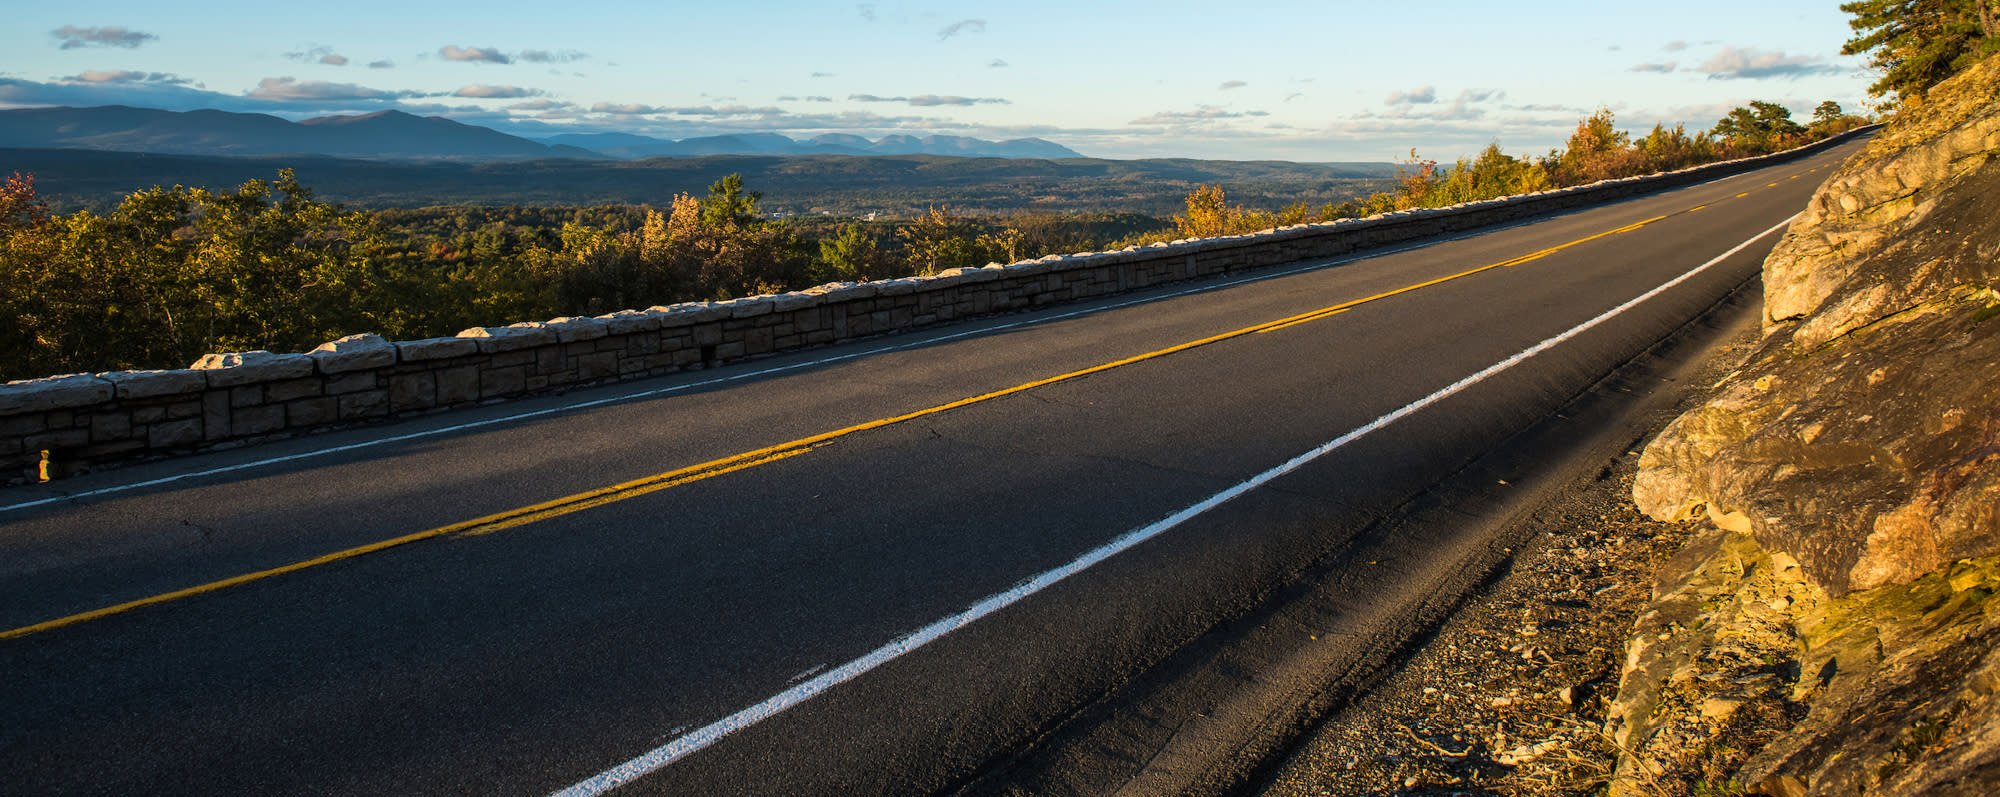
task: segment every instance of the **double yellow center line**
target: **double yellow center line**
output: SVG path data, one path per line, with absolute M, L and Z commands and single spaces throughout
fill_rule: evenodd
M 961 408 L 1248 335 L 1272 332 L 1342 313 L 1359 306 L 1488 271 L 1527 263 L 1578 245 L 1638 229 L 1675 215 L 1669 213 L 1510 259 L 1284 318 L 1214 335 L 1130 357 L 890 417 L 875 420 L 614 485 L 323 555 L 319 557 L 0 632 L 0 639 L 17 638 L 216 591 L 447 535 L 481 535 L 516 527 L 797 456 L 847 436 Z

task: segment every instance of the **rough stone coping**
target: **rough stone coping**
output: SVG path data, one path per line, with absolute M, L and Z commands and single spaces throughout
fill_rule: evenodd
M 611 335 L 623 335 L 655 331 L 661 328 L 661 323 L 664 312 L 629 310 L 622 310 L 614 313 L 598 316 L 604 323 L 607 333 Z
M 109 400 L 113 394 L 113 382 L 90 374 L 71 374 L 10 382 L 0 385 L 0 412 L 9 414 L 46 411 L 91 405 Z
M 395 345 L 400 362 L 417 362 L 452 358 L 476 354 L 478 350 L 478 341 L 468 337 L 440 337 L 408 341 L 398 341 Z
M 558 341 L 558 335 L 541 322 L 525 322 L 501 327 L 477 327 L 461 331 L 456 337 L 473 339 L 477 342 L 479 352 L 486 354 L 502 353 L 551 344 Z
M 206 389 L 208 384 L 206 374 L 202 371 L 187 369 L 163 370 L 107 372 L 96 375 L 112 384 L 118 399 L 134 399 L 170 395 L 199 393 Z
M 261 351 L 207 355 L 186 370 L 114 372 L 57 376 L 0 384 L 0 415 L 83 406 L 112 398 L 142 398 L 319 374 L 331 374 L 484 353 L 489 354 L 723 320 L 746 318 L 880 296 L 897 296 L 1014 276 L 1027 277 L 1062 270 L 1076 270 L 1302 238 L 1352 232 L 1428 218 L 1445 217 L 1599 191 L 1607 187 L 1662 182 L 1693 175 L 1728 170 L 1824 147 L 1880 127 L 1873 124 L 1788 151 L 1699 165 L 1661 174 L 1609 179 L 1590 184 L 1463 203 L 1449 207 L 1392 211 L 1359 218 L 1289 225 L 1247 234 L 1159 242 L 1112 251 L 1057 254 L 1012 263 L 948 269 L 936 274 L 866 282 L 834 282 L 794 292 L 716 302 L 692 302 L 621 311 L 595 317 L 570 317 L 464 330 L 455 336 L 392 342 L 373 334 L 351 335 L 322 345 L 308 354 L 277 354 Z
M 398 362 L 398 350 L 395 344 L 375 334 L 369 333 L 348 336 L 322 344 L 308 354 L 314 361 L 319 373 L 327 375 L 391 366 Z
M 606 337 L 609 333 L 609 323 L 594 317 L 563 317 L 547 321 L 544 327 L 555 332 L 559 341 L 563 343 L 581 342 Z
M 314 358 L 304 354 L 279 354 L 262 350 L 234 353 L 208 354 L 189 367 L 194 370 L 205 372 L 208 386 L 212 388 L 228 387 L 312 376 L 315 372 Z

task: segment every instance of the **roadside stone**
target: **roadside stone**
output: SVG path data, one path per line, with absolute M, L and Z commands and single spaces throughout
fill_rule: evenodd
M 322 344 L 309 353 L 321 374 L 338 374 L 361 370 L 388 367 L 396 364 L 398 355 L 397 345 L 375 334 L 359 334 L 344 337 Z
M 459 357 L 475 354 L 480 350 L 478 340 L 470 337 L 445 337 L 395 342 L 399 360 L 405 362 L 418 362 Z
M 594 317 L 566 317 L 551 320 L 545 327 L 554 331 L 559 342 L 570 343 L 600 339 L 607 336 L 611 330 L 606 322 Z
M 210 388 L 233 387 L 287 379 L 313 376 L 314 370 L 313 359 L 303 354 L 275 354 L 267 350 L 206 355 L 189 367 L 203 373 Z
M 113 382 L 84 373 L 35 379 L 9 382 L 0 385 L 0 414 L 18 414 L 87 406 L 109 400 L 113 394 Z
M 480 352 L 490 354 L 517 351 L 559 342 L 557 335 L 545 325 L 537 322 L 502 327 L 476 327 L 459 332 L 457 337 L 476 341 Z
M 98 377 L 111 383 L 119 400 L 137 399 L 188 393 L 199 393 L 208 387 L 205 372 L 189 369 L 174 370 L 128 371 L 99 373 Z

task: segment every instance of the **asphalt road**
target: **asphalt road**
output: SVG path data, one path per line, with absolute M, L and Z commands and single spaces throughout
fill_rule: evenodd
M 1364 543 L 1370 523 L 1531 424 L 1743 283 L 1849 144 L 1820 155 L 1716 182 L 1395 252 L 1248 274 L 680 375 L 96 474 L 0 494 L 0 793 L 549 793 L 589 782 L 629 762 L 630 793 L 910 793 L 965 786 L 1217 624 L 1242 616 L 1330 553 Z M 1580 332 L 1570 331 L 1712 261 L 1712 266 Z M 87 613 L 157 596 L 169 598 L 100 617 Z M 626 490 L 591 501 L 564 500 L 622 483 Z

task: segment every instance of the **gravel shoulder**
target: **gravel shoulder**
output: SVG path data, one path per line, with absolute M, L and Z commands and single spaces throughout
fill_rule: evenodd
M 1350 703 L 1330 715 L 1295 747 L 1287 759 L 1247 792 L 1268 795 L 1599 794 L 1611 778 L 1618 751 L 1603 729 L 1635 618 L 1650 599 L 1655 573 L 1699 531 L 1697 523 L 1661 523 L 1639 514 L 1630 497 L 1642 441 L 1604 464 L 1595 477 L 1576 481 L 1523 518 L 1525 543 L 1505 569 Z M 1754 322 L 1736 328 L 1702 364 L 1690 384 L 1697 386 L 1663 422 L 1694 404 L 1756 344 L 1759 332 Z M 1731 732 L 1756 736 L 1769 730 L 1745 727 Z

